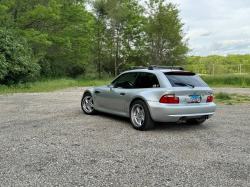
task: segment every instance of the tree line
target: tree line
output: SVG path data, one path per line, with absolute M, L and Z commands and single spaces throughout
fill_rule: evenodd
M 126 69 L 130 66 L 166 65 L 171 66 L 175 65 L 184 66 L 188 70 L 196 72 L 209 74 L 218 73 L 229 73 L 236 72 L 232 65 L 239 64 L 238 68 L 244 68 L 241 70 L 248 71 L 248 66 L 243 64 L 249 64 L 249 55 L 229 55 L 225 57 L 214 55 L 215 56 L 201 57 L 197 56 L 187 57 L 187 55 L 190 50 L 183 23 L 179 15 L 180 11 L 177 4 L 165 2 L 165 0 L 150 0 L 144 3 L 140 3 L 136 0 L 90 0 L 87 2 L 84 0 L 0 0 L 0 84 L 18 83 L 37 80 L 41 77 L 47 77 L 51 78 L 64 76 L 75 77 L 82 75 L 90 77 L 96 77 L 115 76 Z
M 237 55 L 230 54 L 226 56 L 213 55 L 204 57 L 199 56 L 195 56 L 187 57 L 186 62 L 184 66 L 187 70 L 192 71 L 196 73 L 207 74 L 222 74 L 243 73 L 250 73 L 250 54 L 241 55 L 237 54 Z
M 115 76 L 133 65 L 148 66 L 149 64 L 170 65 L 174 65 L 179 64 L 184 61 L 189 50 L 188 41 L 185 37 L 186 33 L 183 29 L 183 24 L 179 15 L 180 10 L 176 4 L 168 3 L 163 0 L 151 0 L 141 5 L 137 0 L 91 0 L 86 3 L 85 0 L 0 0 L 0 83 L 6 83 L 10 81 L 14 83 L 34 80 L 40 77 L 57 77 L 66 76 L 75 77 L 81 75 L 102 77 L 106 75 Z

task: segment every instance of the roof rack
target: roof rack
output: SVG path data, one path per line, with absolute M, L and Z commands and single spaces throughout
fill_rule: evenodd
M 182 67 L 176 66 L 164 66 L 152 65 L 148 66 L 150 67 L 135 66 L 131 66 L 130 65 L 129 70 L 142 69 L 154 70 L 155 69 L 172 69 L 170 70 L 176 69 L 184 71 L 186 70 Z
M 131 66 L 130 65 L 129 70 L 140 69 L 148 69 L 148 67 L 135 66 Z
M 154 65 L 150 65 L 148 69 L 150 70 L 159 69 L 172 69 L 170 70 L 174 69 L 178 69 L 183 71 L 186 70 L 182 67 L 176 66 L 162 66 Z

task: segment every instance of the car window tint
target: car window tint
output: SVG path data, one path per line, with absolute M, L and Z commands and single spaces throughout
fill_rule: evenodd
M 127 73 L 122 75 L 112 82 L 114 85 L 114 87 L 119 88 L 133 88 L 137 75 L 137 73 L 135 72 L 133 73 Z
M 174 87 L 181 87 L 185 86 L 186 83 L 186 86 L 191 85 L 193 85 L 195 87 L 207 87 L 207 84 L 201 79 L 196 75 L 184 75 L 186 74 L 182 75 L 181 74 L 179 75 L 166 75 L 166 76 L 171 84 L 173 88 Z
M 157 75 L 155 75 L 151 73 L 139 73 L 138 77 L 134 86 L 134 88 L 149 88 L 160 87 L 160 85 L 156 76 Z

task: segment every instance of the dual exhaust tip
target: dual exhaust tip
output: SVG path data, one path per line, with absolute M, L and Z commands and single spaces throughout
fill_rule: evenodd
M 185 116 L 183 117 L 182 117 L 176 122 L 179 123 L 185 123 L 187 121 L 187 117 Z M 203 116 L 199 118 L 195 118 L 199 120 L 204 120 L 205 118 L 205 120 L 209 118 L 209 116 L 207 115 L 205 116 Z

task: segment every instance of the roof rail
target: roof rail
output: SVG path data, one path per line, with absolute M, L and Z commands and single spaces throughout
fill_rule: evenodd
M 148 69 L 150 70 L 159 69 L 172 69 L 170 70 L 174 69 L 178 69 L 183 71 L 186 70 L 182 67 L 176 66 L 162 66 L 154 65 L 150 65 Z
M 135 66 L 131 66 L 130 65 L 129 70 L 140 69 L 148 69 L 148 67 Z

